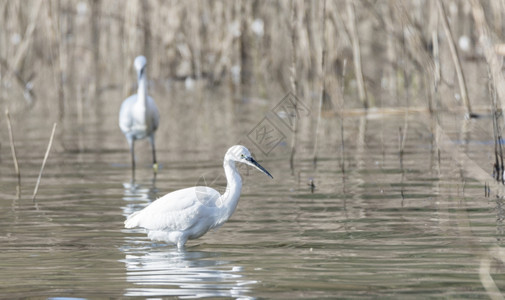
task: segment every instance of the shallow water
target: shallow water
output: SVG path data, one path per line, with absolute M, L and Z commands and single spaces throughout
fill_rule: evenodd
M 294 176 L 289 167 L 289 135 L 267 155 L 255 147 L 247 135 L 275 104 L 278 98 L 265 103 L 202 102 L 191 98 L 186 103 L 157 102 L 164 113 L 158 138 L 158 155 L 161 167 L 155 178 L 149 167 L 150 153 L 147 142 L 137 143 L 138 182 L 130 184 L 129 155 L 126 143 L 116 124 L 115 102 L 98 115 L 88 111 L 83 125 L 68 120 L 61 124 L 35 201 L 31 197 L 51 129 L 51 123 L 35 112 L 14 115 L 13 122 L 17 152 L 22 174 L 20 199 L 16 198 L 16 183 L 7 136 L 3 131 L 0 153 L 0 290 L 3 297 L 74 297 L 83 298 L 141 296 L 148 297 L 177 296 L 183 298 L 206 297 L 261 298 L 359 298 L 364 297 L 405 298 L 487 298 L 494 288 L 505 289 L 504 267 L 499 259 L 504 233 L 503 199 L 484 195 L 484 184 L 463 171 L 455 158 L 446 152 L 436 150 L 430 115 L 376 115 L 347 117 L 344 123 L 345 142 L 342 148 L 339 119 L 323 119 L 317 168 L 312 164 L 313 122 L 300 129 Z M 273 176 L 273 180 L 254 170 L 243 167 L 244 187 L 237 211 L 223 227 L 189 243 L 183 252 L 172 246 L 149 241 L 142 230 L 125 230 L 122 225 L 126 216 L 168 192 L 197 184 L 208 184 L 219 190 L 226 186 L 221 160 L 228 147 L 238 142 L 246 144 Z M 494 148 L 490 118 L 465 121 L 461 115 L 439 115 L 439 119 L 453 146 L 460 149 L 485 170 L 491 172 Z M 181 117 L 187 108 L 200 109 L 201 114 L 190 121 Z M 399 127 L 406 137 L 402 157 L 399 150 Z M 311 178 L 316 186 L 312 194 L 308 184 Z

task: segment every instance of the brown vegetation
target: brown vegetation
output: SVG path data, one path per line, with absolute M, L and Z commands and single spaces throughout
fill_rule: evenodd
M 483 83 L 487 80 L 486 62 L 481 59 L 483 51 L 494 75 L 498 62 L 491 61 L 489 50 L 501 41 L 492 39 L 502 33 L 504 8 L 500 2 L 458 1 L 326 1 L 325 36 L 321 19 L 322 1 L 152 1 L 51 0 L 10 1 L 2 0 L 0 4 L 0 63 L 1 85 L 0 104 L 7 105 L 21 102 L 13 94 L 23 95 L 29 104 L 40 93 L 39 101 L 53 101 L 58 107 L 60 119 L 69 103 L 69 96 L 81 91 L 85 97 L 91 98 L 111 88 L 120 88 L 125 95 L 130 91 L 131 63 L 133 56 L 144 53 L 150 61 L 150 77 L 159 82 L 192 78 L 211 87 L 221 86 L 233 89 L 235 96 L 268 98 L 269 91 L 288 91 L 294 88 L 296 96 L 318 103 L 321 77 L 326 83 L 323 108 L 332 110 L 346 98 L 349 107 L 408 106 L 404 101 L 409 88 L 408 105 L 433 105 L 437 108 L 449 108 L 482 104 L 480 94 L 486 92 L 486 84 L 474 84 L 465 89 L 464 80 Z M 326 55 L 325 69 L 320 71 L 322 52 Z M 452 47 L 459 42 L 468 42 L 468 46 Z M 442 93 L 442 97 L 434 97 L 435 87 Z M 430 104 L 433 98 L 442 99 L 441 103 Z M 347 86 L 343 95 L 341 81 Z M 55 88 L 49 91 L 43 89 L 49 85 Z M 501 87 L 496 83 L 499 97 Z

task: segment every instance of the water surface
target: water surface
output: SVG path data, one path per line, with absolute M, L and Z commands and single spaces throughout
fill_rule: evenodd
M 16 198 L 16 180 L 7 139 L 3 137 L 0 152 L 0 290 L 3 297 L 76 297 L 85 298 L 137 296 L 148 297 L 176 296 L 181 298 L 204 297 L 259 298 L 360 298 L 364 297 L 411 298 L 486 298 L 497 289 L 505 290 L 505 278 L 499 252 L 503 243 L 503 201 L 492 192 L 490 198 L 485 196 L 483 183 L 471 177 L 449 153 L 437 148 L 432 124 L 434 120 L 427 114 L 401 115 L 350 116 L 344 119 L 344 140 L 342 144 L 339 118 L 323 119 L 320 135 L 317 167 L 312 162 L 315 123 L 308 120 L 300 130 L 294 173 L 289 168 L 290 131 L 286 131 L 286 139 L 266 155 L 246 137 L 281 97 L 262 102 L 213 101 L 205 98 L 189 97 L 187 101 L 157 101 L 162 113 L 161 126 L 157 136 L 160 170 L 156 178 L 149 167 L 150 153 L 147 141 L 138 143 L 138 181 L 131 185 L 127 144 L 117 126 L 116 102 L 99 114 L 87 112 L 84 124 L 67 121 L 59 124 L 57 137 L 46 166 L 36 201 L 30 199 L 50 133 L 51 122 L 34 112 L 14 115 L 13 122 L 22 177 L 20 198 Z M 222 168 L 222 159 L 227 147 L 237 143 L 244 143 L 274 176 L 273 180 L 253 169 L 241 168 L 244 180 L 243 192 L 236 212 L 223 227 L 189 243 L 183 252 L 173 246 L 149 241 L 142 229 L 127 230 L 122 227 L 126 216 L 172 190 L 204 183 L 222 191 L 226 184 Z M 438 115 L 451 147 L 456 147 L 490 174 L 494 155 L 491 119 L 464 120 L 463 115 Z M 200 109 L 199 118 L 183 118 L 186 109 Z M 403 150 L 400 156 L 400 136 L 406 131 Z M 316 186 L 312 193 L 309 184 L 311 179 Z

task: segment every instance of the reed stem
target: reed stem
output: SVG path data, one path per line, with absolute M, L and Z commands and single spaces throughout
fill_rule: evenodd
M 322 34 L 321 67 L 320 80 L 321 88 L 319 97 L 318 114 L 316 129 L 314 146 L 313 155 L 313 164 L 316 168 L 317 159 L 318 139 L 320 127 L 323 100 L 325 92 L 325 67 L 326 45 L 325 37 L 326 35 L 326 0 L 323 1 L 322 24 Z
M 295 1 L 290 1 L 291 9 L 291 18 L 290 27 L 291 33 L 291 48 L 292 52 L 291 61 L 290 80 L 292 92 L 296 100 L 297 94 L 297 84 L 296 75 L 297 77 L 296 66 L 297 53 L 296 48 L 296 20 Z M 290 164 L 291 174 L 294 175 L 294 159 L 296 152 L 297 137 L 298 125 L 298 118 L 294 118 L 293 133 L 291 141 L 291 145 Z M 293 101 L 294 103 L 294 111 L 297 112 L 297 101 Z
M 6 109 L 5 113 L 6 115 L 7 123 L 9 134 L 9 138 L 11 151 L 13 159 L 16 174 L 18 182 L 18 189 L 17 193 L 19 199 L 20 195 L 21 176 L 20 172 L 18 162 L 16 154 L 16 151 L 14 143 L 13 133 L 11 123 L 10 115 L 8 109 Z
M 370 107 L 367 95 L 366 88 L 364 83 L 364 79 L 362 67 L 361 56 L 361 49 L 359 40 L 359 36 L 356 23 L 355 10 L 355 2 L 352 0 L 347 0 L 346 4 L 349 21 L 348 23 L 352 46 L 353 52 L 353 56 L 355 72 L 358 88 L 359 97 L 365 109 Z
M 457 76 L 459 86 L 462 99 L 466 107 L 468 116 L 472 116 L 472 111 L 467 89 L 466 82 L 459 57 L 456 48 L 455 44 L 449 25 L 446 13 L 443 4 L 441 0 L 437 0 L 438 7 L 441 17 L 442 25 L 446 34 L 450 52 L 455 68 Z
M 36 184 L 33 194 L 32 199 L 32 201 L 35 201 L 42 175 L 48 156 L 51 148 L 55 132 L 57 124 L 58 123 L 54 123 L 53 126 L 52 131 L 48 145 L 42 164 L 39 174 Z

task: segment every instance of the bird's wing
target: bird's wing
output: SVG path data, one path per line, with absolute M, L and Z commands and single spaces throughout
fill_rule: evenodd
M 154 132 L 158 127 L 159 123 L 159 111 L 153 98 L 149 96 L 148 95 L 147 100 L 148 110 L 150 111 L 152 115 L 151 115 L 153 124 L 153 128 Z
M 133 123 L 133 120 L 130 113 L 130 108 L 134 103 L 136 99 L 136 94 L 131 96 L 124 100 L 120 108 L 119 115 L 119 125 L 121 130 L 125 133 L 129 131 Z
M 211 210 L 216 207 L 213 201 L 218 199 L 220 195 L 216 190 L 206 187 L 191 187 L 170 193 L 155 201 L 145 208 L 129 216 L 125 223 L 125 227 L 129 228 L 138 227 L 142 227 L 151 230 L 162 230 L 166 231 L 183 230 L 190 228 L 199 220 L 207 216 L 203 211 Z

